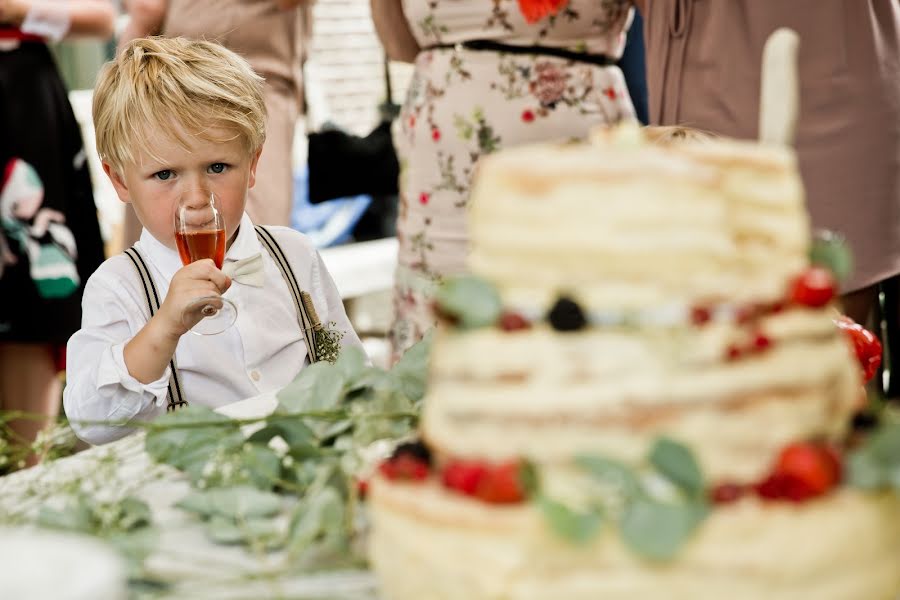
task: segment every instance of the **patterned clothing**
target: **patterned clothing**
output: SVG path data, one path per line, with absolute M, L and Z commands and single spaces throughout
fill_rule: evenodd
M 0 25 L 0 342 L 62 344 L 80 327 L 83 284 L 103 260 L 103 246 L 85 153 L 79 128 L 50 52 L 43 42 L 32 40 L 19 41 L 19 32 Z
M 421 49 L 406 101 L 394 128 L 394 139 L 401 166 L 399 214 L 397 232 L 400 248 L 394 295 L 395 319 L 391 334 L 395 358 L 434 325 L 429 302 L 441 278 L 465 270 L 468 242 L 466 209 L 472 176 L 480 157 L 506 146 L 546 140 L 583 138 L 592 126 L 633 118 L 633 109 L 621 71 L 616 66 L 603 66 L 547 55 L 474 50 L 445 46 L 473 40 L 489 40 L 510 45 L 554 47 L 617 58 L 622 54 L 630 12 L 629 0 L 570 0 L 561 11 L 530 25 L 520 13 L 518 0 L 406 0 L 403 10 Z

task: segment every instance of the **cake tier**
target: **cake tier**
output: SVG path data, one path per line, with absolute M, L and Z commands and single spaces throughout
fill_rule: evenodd
M 796 600 L 802 598 L 821 600 L 895 600 L 900 590 L 900 575 L 895 558 L 900 554 L 900 499 L 893 495 L 871 496 L 847 489 L 805 504 L 765 503 L 752 498 L 714 510 L 674 560 L 661 565 L 644 561 L 625 548 L 611 529 L 586 546 L 574 546 L 554 536 L 534 508 L 528 504 L 502 509 L 454 495 L 433 484 L 394 484 L 380 478 L 373 483 L 370 552 L 385 600 L 643 600 L 723 600 Z
M 789 443 L 807 439 L 840 437 L 862 394 L 858 368 L 851 359 L 849 346 L 834 326 L 827 310 L 791 309 L 759 319 L 751 328 L 737 323 L 709 323 L 701 327 L 613 329 L 595 328 L 564 334 L 543 326 L 511 333 L 495 328 L 471 330 L 441 329 L 432 351 L 430 382 L 422 422 L 423 437 L 439 454 L 497 461 L 521 457 L 546 465 L 568 461 L 576 454 L 595 452 L 629 462 L 640 460 L 654 439 L 663 433 L 690 446 L 710 480 L 755 481 L 767 473 L 779 451 Z M 751 346 L 747 355 L 729 359 L 729 347 Z M 769 342 L 764 350 L 756 351 L 752 344 L 760 334 Z
M 732 153 L 743 161 L 720 162 L 640 145 L 609 144 L 599 147 L 523 147 L 486 158 L 471 199 L 472 271 L 496 284 L 508 303 L 544 305 L 561 290 L 577 290 L 580 299 L 591 308 L 635 308 L 680 301 L 688 304 L 713 299 L 736 301 L 769 301 L 782 297 L 788 281 L 806 266 L 809 237 L 801 184 L 792 155 L 785 151 L 757 150 L 740 145 Z

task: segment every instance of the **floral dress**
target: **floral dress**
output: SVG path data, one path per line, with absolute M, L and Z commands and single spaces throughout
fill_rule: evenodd
M 480 158 L 504 147 L 538 141 L 584 137 L 592 126 L 635 118 L 623 75 L 617 66 L 603 66 L 556 55 L 466 49 L 460 43 L 482 39 L 507 45 L 549 47 L 606 56 L 613 60 L 621 56 L 631 15 L 630 0 L 574 0 L 553 2 L 521 0 L 404 0 L 404 13 L 421 49 L 415 63 L 415 72 L 403 108 L 394 128 L 394 141 L 401 165 L 398 227 L 399 255 L 394 294 L 394 321 L 390 337 L 395 358 L 432 328 L 431 297 L 443 277 L 465 271 L 468 244 L 467 205 L 473 172 Z M 559 6 L 550 14 L 529 14 L 527 4 Z

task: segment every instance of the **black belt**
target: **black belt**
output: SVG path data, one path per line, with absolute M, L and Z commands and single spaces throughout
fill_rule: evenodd
M 464 49 L 476 51 L 491 51 L 501 53 L 552 56 L 578 62 L 588 63 L 600 66 L 608 66 L 616 64 L 616 61 L 605 55 L 599 54 L 589 54 L 560 48 L 544 46 L 527 46 L 506 44 L 490 40 L 471 40 L 453 44 L 438 44 L 426 47 L 425 50 L 444 49 L 454 49 L 460 47 Z

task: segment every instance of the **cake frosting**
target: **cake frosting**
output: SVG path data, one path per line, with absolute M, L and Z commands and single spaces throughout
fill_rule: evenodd
M 483 160 L 471 201 L 471 271 L 493 285 L 504 310 L 529 323 L 525 328 L 441 326 L 434 343 L 421 432 L 437 463 L 455 460 L 500 464 L 525 459 L 540 475 L 542 492 L 575 506 L 585 506 L 585 475 L 572 466 L 573 458 L 589 454 L 637 465 L 659 437 L 672 438 L 690 449 L 707 482 L 748 486 L 765 479 L 785 447 L 806 440 L 840 443 L 861 399 L 861 377 L 847 343 L 833 323 L 833 304 L 789 302 L 797 277 L 809 267 L 809 224 L 794 154 L 785 148 L 723 140 L 661 148 L 642 141 L 632 132 L 593 135 L 592 145 L 540 145 L 510 150 Z M 604 532 L 587 545 L 572 546 L 554 536 L 532 503 L 496 506 L 453 493 L 433 478 L 413 484 L 378 478 L 373 483 L 372 559 L 388 600 L 437 599 L 739 598 L 895 599 L 900 590 L 900 500 L 893 494 L 868 494 L 845 487 L 798 506 L 749 497 L 712 510 L 677 556 L 661 564 L 634 556 L 615 536 Z M 572 299 L 586 316 L 586 326 L 564 332 L 544 316 L 560 298 Z

